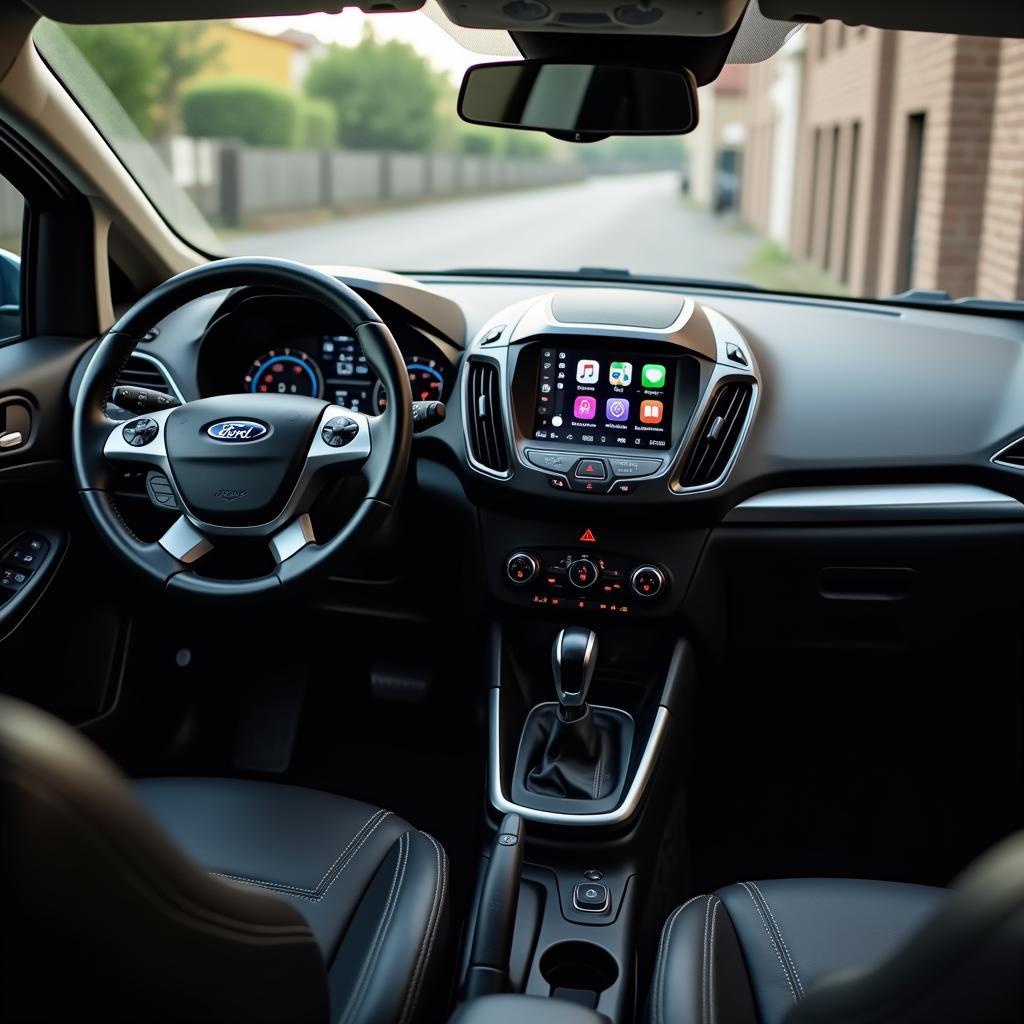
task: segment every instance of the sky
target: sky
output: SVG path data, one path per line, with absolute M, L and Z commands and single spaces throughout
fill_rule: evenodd
M 370 22 L 379 38 L 401 40 L 411 44 L 428 59 L 435 69 L 448 72 L 454 81 L 459 81 L 469 65 L 495 58 L 466 49 L 423 12 L 367 15 L 355 8 L 347 8 L 340 14 L 312 14 L 303 16 L 238 19 L 237 23 L 249 28 L 274 35 L 291 28 L 314 35 L 326 43 L 336 42 L 345 45 L 354 45 L 359 41 L 365 24 Z M 508 38 L 504 33 L 493 33 L 507 42 Z M 479 33 L 477 38 L 489 36 L 492 33 Z

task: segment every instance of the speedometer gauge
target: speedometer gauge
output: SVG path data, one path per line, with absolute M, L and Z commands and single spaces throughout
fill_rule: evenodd
M 300 395 L 318 398 L 323 394 L 324 387 L 321 372 L 310 356 L 301 350 L 285 348 L 280 350 L 272 350 L 255 360 L 244 379 L 246 390 L 255 393 Z
M 412 356 L 406 360 L 413 401 L 439 401 L 443 399 L 444 383 L 443 369 L 437 360 Z M 379 412 L 383 412 L 387 407 L 387 396 L 382 384 L 378 383 L 374 395 L 374 403 Z

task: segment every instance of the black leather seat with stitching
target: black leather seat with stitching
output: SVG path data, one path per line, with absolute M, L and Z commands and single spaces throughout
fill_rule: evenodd
M 447 859 L 437 842 L 387 811 L 327 793 L 261 782 L 181 778 L 127 782 L 92 746 L 62 723 L 22 703 L 0 697 L 0 826 L 5 887 L 0 976 L 0 1019 L 79 1019 L 177 1021 L 399 1022 L 444 1015 L 427 997 L 446 940 Z
M 663 930 L 649 1001 L 649 1024 L 930 1024 L 947 1021 L 983 1024 L 1024 1020 L 1024 839 L 1024 832 L 998 845 L 964 873 L 952 889 L 861 880 L 803 879 L 745 882 L 688 900 L 671 915 Z

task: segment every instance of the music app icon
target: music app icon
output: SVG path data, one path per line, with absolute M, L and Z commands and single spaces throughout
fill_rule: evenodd
M 576 379 L 578 383 L 585 384 L 594 384 L 598 381 L 600 374 L 600 367 L 598 362 L 592 359 L 580 359 L 577 364 Z

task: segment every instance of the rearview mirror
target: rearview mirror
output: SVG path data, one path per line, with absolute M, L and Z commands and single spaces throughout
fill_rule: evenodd
M 463 120 L 474 124 L 548 132 L 558 138 L 581 142 L 595 141 L 613 135 L 647 135 L 680 134 L 692 131 L 698 124 L 698 106 L 695 80 L 688 70 L 550 62 L 542 60 L 523 61 L 475 65 L 467 70 L 460 90 L 458 110 Z

